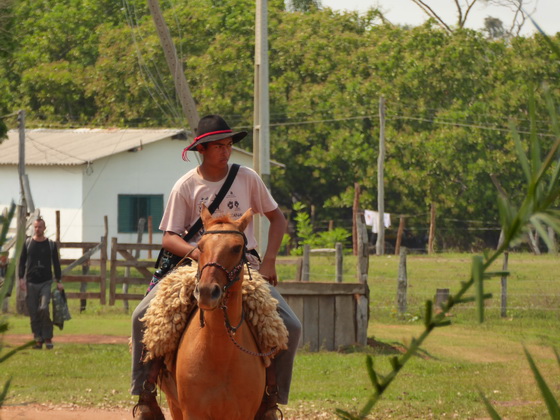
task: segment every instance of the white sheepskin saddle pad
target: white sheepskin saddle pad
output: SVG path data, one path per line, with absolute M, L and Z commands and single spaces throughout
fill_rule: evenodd
M 167 366 L 172 366 L 180 339 L 187 325 L 189 315 L 197 301 L 191 298 L 195 287 L 197 265 L 194 261 L 191 266 L 182 266 L 171 272 L 160 281 L 156 295 L 152 300 L 145 315 L 141 320 L 145 325 L 145 331 L 143 340 L 146 350 L 144 360 L 148 361 L 154 358 L 163 357 Z M 245 274 L 242 287 L 242 296 L 245 315 L 245 322 L 249 323 L 261 352 L 266 353 L 275 348 L 279 351 L 287 348 L 288 340 L 288 332 L 277 310 L 278 301 L 272 297 L 268 284 L 258 272 L 251 270 L 251 275 Z M 265 365 L 269 364 L 271 360 L 265 359 Z

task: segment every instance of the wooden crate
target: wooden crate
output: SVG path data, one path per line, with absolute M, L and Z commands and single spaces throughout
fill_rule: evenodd
M 369 295 L 369 290 L 367 284 L 359 283 L 292 282 L 282 282 L 276 287 L 300 320 L 303 328 L 300 346 L 305 346 L 311 351 L 327 350 L 336 351 L 342 347 L 356 344 L 365 345 L 367 341 L 367 330 Z

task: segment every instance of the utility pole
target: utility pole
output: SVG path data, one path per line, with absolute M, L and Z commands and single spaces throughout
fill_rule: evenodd
M 19 145 L 18 173 L 20 182 L 21 200 L 21 204 L 25 212 L 33 213 L 35 211 L 33 202 L 29 185 L 29 181 L 25 169 L 25 118 L 26 114 L 24 110 L 20 110 L 18 113 Z
M 29 190 L 29 186 L 26 187 L 25 160 L 25 110 L 19 110 L 17 116 L 19 133 L 18 168 L 18 172 L 20 183 L 20 205 L 17 206 L 17 239 L 16 243 L 24 243 L 26 235 L 27 223 L 26 225 L 28 205 L 26 197 L 26 189 Z M 23 314 L 27 315 L 24 297 L 20 288 L 16 286 L 16 310 L 19 314 Z M 16 269 L 14 273 L 13 284 L 17 284 L 18 275 Z M 16 254 L 16 259 L 15 263 L 17 268 L 19 262 L 19 255 Z M 30 193 L 27 194 L 30 198 Z
M 380 97 L 379 105 L 380 125 L 379 150 L 378 161 L 378 233 L 376 245 L 376 255 L 384 255 L 384 240 L 385 236 L 384 215 L 384 170 L 385 148 L 385 101 L 383 97 Z
M 269 89 L 268 38 L 267 0 L 256 0 L 256 7 L 255 32 L 255 62 L 254 85 L 254 113 L 253 146 L 253 162 L 254 170 L 260 175 L 266 186 L 270 189 L 270 151 L 269 128 Z M 266 249 L 268 238 L 266 234 L 268 229 L 268 220 L 262 216 L 258 216 L 258 220 L 255 224 L 255 235 L 258 241 L 260 250 Z
M 171 38 L 169 30 L 163 18 L 158 0 L 148 0 L 148 6 L 156 27 L 168 66 L 173 77 L 176 91 L 182 106 L 182 108 L 192 132 L 194 133 L 198 124 L 199 118 L 194 99 L 192 95 L 185 76 L 182 64 L 178 59 L 175 47 Z
M 25 195 L 24 181 L 25 171 L 25 111 L 20 110 L 17 117 L 18 123 L 19 136 L 18 165 L 18 172 L 20 183 L 21 205 L 27 210 Z

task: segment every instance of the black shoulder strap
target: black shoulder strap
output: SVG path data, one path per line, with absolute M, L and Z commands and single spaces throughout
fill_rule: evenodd
M 208 209 L 212 215 L 221 203 L 227 192 L 231 186 L 238 172 L 240 165 L 236 164 L 233 164 L 224 183 L 213 201 L 208 208 Z M 187 235 L 182 238 L 187 242 L 201 229 L 202 225 L 202 220 L 203 219 L 199 218 L 188 231 Z

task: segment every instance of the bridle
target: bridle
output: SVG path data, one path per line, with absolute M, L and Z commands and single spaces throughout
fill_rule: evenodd
M 196 286 L 197 288 L 203 271 L 208 267 L 216 267 L 225 273 L 227 279 L 227 283 L 223 288 L 223 296 L 219 307 L 223 311 L 226 330 L 233 343 L 241 350 L 251 355 L 263 357 L 269 356 L 276 352 L 276 346 L 266 353 L 254 352 L 243 347 L 236 341 L 234 337 L 237 331 L 241 326 L 244 321 L 245 315 L 242 307 L 241 318 L 237 326 L 232 326 L 227 311 L 227 303 L 230 293 L 230 289 L 236 282 L 240 280 L 240 274 L 246 264 L 249 277 L 251 280 L 250 264 L 247 258 L 247 240 L 246 235 L 242 232 L 234 230 L 215 230 L 204 232 L 201 236 L 215 234 L 233 234 L 242 235 L 244 242 L 244 246 L 242 255 L 238 264 L 230 270 L 226 269 L 224 266 L 217 262 L 208 262 L 198 269 L 196 276 Z M 205 327 L 204 312 L 199 305 L 200 323 L 201 328 Z

